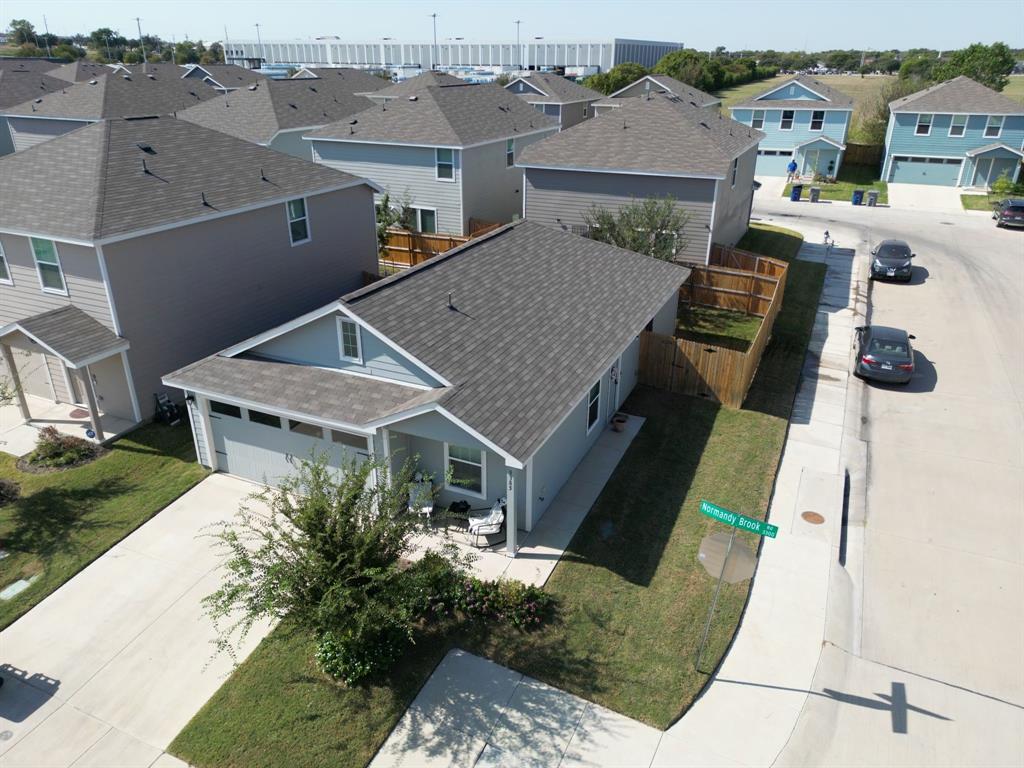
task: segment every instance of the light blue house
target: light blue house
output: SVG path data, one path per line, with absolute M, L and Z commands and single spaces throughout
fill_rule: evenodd
M 1024 155 L 1024 106 L 995 91 L 964 76 L 953 79 L 891 102 L 882 178 L 890 182 L 987 188 L 1005 172 L 1013 182 L 1019 179 L 1021 160 Z
M 392 469 L 409 460 L 433 483 L 441 505 L 464 500 L 476 509 L 487 509 L 500 497 L 507 501 L 507 553 L 516 553 L 516 530 L 531 531 L 622 405 L 638 381 L 640 334 L 647 327 L 658 333 L 674 333 L 679 288 L 690 270 L 526 220 L 501 228 L 164 377 L 165 384 L 185 391 L 199 461 L 212 469 L 271 483 L 294 473 L 294 461 L 316 452 L 340 470 L 370 454 L 392 462 Z
M 812 179 L 816 174 L 832 177 L 837 175 L 841 166 L 852 115 L 853 99 L 810 76 L 798 75 L 748 101 L 730 107 L 733 119 L 766 133 L 759 146 L 756 169 L 757 175 L 784 176 L 791 161 L 796 160 L 798 175 Z

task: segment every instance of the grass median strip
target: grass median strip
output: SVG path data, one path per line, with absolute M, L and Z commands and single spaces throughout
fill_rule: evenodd
M 702 497 L 753 517 L 764 517 L 783 443 L 788 418 L 824 275 L 824 265 L 793 261 L 801 241 L 797 234 L 771 228 L 752 228 L 739 247 L 792 261 L 783 307 L 744 410 L 728 409 L 701 399 L 637 387 L 622 410 L 648 418 L 545 586 L 560 602 L 558 621 L 536 633 L 468 628 L 423 637 L 388 679 L 374 686 L 345 688 L 322 676 L 312 660 L 312 638 L 280 628 L 246 661 L 174 741 L 169 751 L 203 768 L 279 766 L 283 754 L 294 768 L 366 765 L 445 652 L 455 645 L 663 729 L 685 712 L 708 679 L 695 671 L 693 661 L 715 584 L 696 559 L 700 540 L 717 525 L 698 511 Z M 724 585 L 704 662 L 708 669 L 723 655 L 740 619 L 748 584 Z M 737 543 L 753 549 L 758 537 L 740 532 Z

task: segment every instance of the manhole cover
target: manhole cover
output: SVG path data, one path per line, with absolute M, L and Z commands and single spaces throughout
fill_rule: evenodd
M 801 514 L 802 519 L 811 524 L 815 525 L 819 525 L 825 522 L 825 518 L 819 513 L 812 511 L 806 511 Z

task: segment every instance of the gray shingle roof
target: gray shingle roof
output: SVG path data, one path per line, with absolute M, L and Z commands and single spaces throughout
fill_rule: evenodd
M 1019 115 L 1024 114 L 1024 105 L 1009 98 L 965 76 L 959 76 L 951 80 L 943 82 L 889 103 L 892 112 L 910 112 L 994 114 L 1008 114 Z
M 390 81 L 365 71 L 349 68 L 325 68 L 305 67 L 301 69 L 318 78 L 328 80 L 339 80 L 344 83 L 350 94 L 379 91 L 392 86 Z M 294 79 L 303 79 L 297 74 Z
M 179 118 L 259 144 L 268 144 L 279 131 L 323 126 L 355 114 L 373 105 L 366 97 L 353 95 L 350 84 L 340 78 L 332 79 L 305 78 L 282 80 L 266 80 L 196 105 L 177 114 Z
M 338 370 L 281 362 L 244 355 L 229 358 L 218 355 L 213 355 L 163 377 L 165 383 L 185 389 L 194 389 L 253 402 L 271 409 L 280 409 L 307 416 L 357 426 L 361 426 L 395 412 L 438 398 L 442 393 L 437 390 L 429 390 L 350 375 Z
M 1024 151 L 1010 146 L 1002 142 L 994 142 L 987 145 L 969 150 L 965 154 L 972 157 L 982 155 L 995 150 L 1006 150 L 1019 156 L 1024 156 Z
M 666 75 L 658 74 L 651 74 L 619 90 L 624 91 L 647 79 L 657 84 L 650 90 L 655 93 L 662 92 L 675 96 L 687 103 L 692 102 L 694 106 L 702 107 L 720 103 L 720 99 L 693 86 Z M 626 94 L 614 96 L 608 100 L 615 100 L 634 97 Z
M 434 71 L 428 71 L 416 76 L 388 86 L 382 89 L 375 90 L 374 94 L 375 98 L 390 99 L 397 99 L 418 93 L 429 87 L 452 85 L 465 85 L 466 81 L 446 73 Z
M 92 241 L 162 225 L 198 219 L 213 214 L 286 197 L 308 194 L 360 181 L 348 174 L 308 162 L 185 121 L 165 117 L 133 120 L 111 120 L 94 123 L 18 153 L 0 157 L 0 228 Z
M 215 89 L 199 80 L 180 78 L 181 70 L 175 66 L 176 71 L 170 70 L 128 75 L 113 73 L 69 85 L 66 89 L 44 95 L 39 103 L 29 101 L 7 109 L 6 114 L 89 120 L 171 114 L 220 95 Z
M 41 73 L 50 72 L 60 66 L 60 64 L 43 59 L 35 58 L 26 58 L 0 57 L 0 71 L 11 71 L 32 72 Z
M 562 104 L 583 101 L 596 101 L 603 98 L 603 94 L 563 77 L 553 74 L 533 72 L 527 77 L 520 78 L 528 84 L 541 90 L 542 94 L 531 91 L 516 94 L 530 103 L 539 102 L 557 104 Z M 512 86 L 516 81 L 514 80 L 504 87 L 512 92 Z
M 192 68 L 182 68 L 179 76 L 191 75 L 191 79 L 197 79 L 202 80 L 208 76 L 215 81 L 217 85 L 227 89 L 233 89 L 242 88 L 251 84 L 268 80 L 267 76 L 258 71 L 231 64 L 205 64 L 196 65 Z
M 541 114 L 521 99 L 496 84 L 461 84 L 456 86 L 426 87 L 412 97 L 392 100 L 383 105 L 376 105 L 347 119 L 322 128 L 310 134 L 311 138 L 344 141 L 393 142 L 460 147 L 501 139 L 557 126 L 555 119 Z
M 113 72 L 112 68 L 106 65 L 82 60 L 77 60 L 48 71 L 51 75 L 71 83 L 79 82 L 104 76 Z
M 733 159 L 763 138 L 764 134 L 729 118 L 696 109 L 676 98 L 658 94 L 650 97 L 622 99 L 618 108 L 530 145 L 522 152 L 517 165 L 619 171 L 724 177 Z
M 454 384 L 439 401 L 444 408 L 521 461 L 528 458 L 690 274 L 688 269 L 524 220 L 344 297 L 351 311 Z M 449 292 L 454 310 L 448 307 Z
M 840 91 L 809 75 L 798 75 L 786 80 L 781 84 L 772 87 L 743 102 L 732 105 L 730 109 L 744 108 L 801 109 L 812 109 L 817 105 L 822 105 L 822 102 L 797 99 L 782 99 L 766 101 L 757 99 L 762 96 L 773 91 L 777 91 L 794 82 L 804 86 L 826 99 L 828 103 L 826 109 L 853 109 L 853 99 Z
M 37 340 L 54 352 L 72 367 L 77 367 L 127 348 L 127 341 L 121 338 L 77 307 L 69 305 L 11 323 L 0 331 L 6 333 L 16 328 Z
M 0 110 L 30 101 L 51 92 L 58 91 L 68 86 L 67 82 L 40 72 L 17 68 L 4 69 L 0 68 Z

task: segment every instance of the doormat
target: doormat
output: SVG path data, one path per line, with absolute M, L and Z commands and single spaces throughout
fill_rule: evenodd
M 76 419 L 89 417 L 89 411 L 79 408 L 75 408 L 70 412 L 69 417 Z

